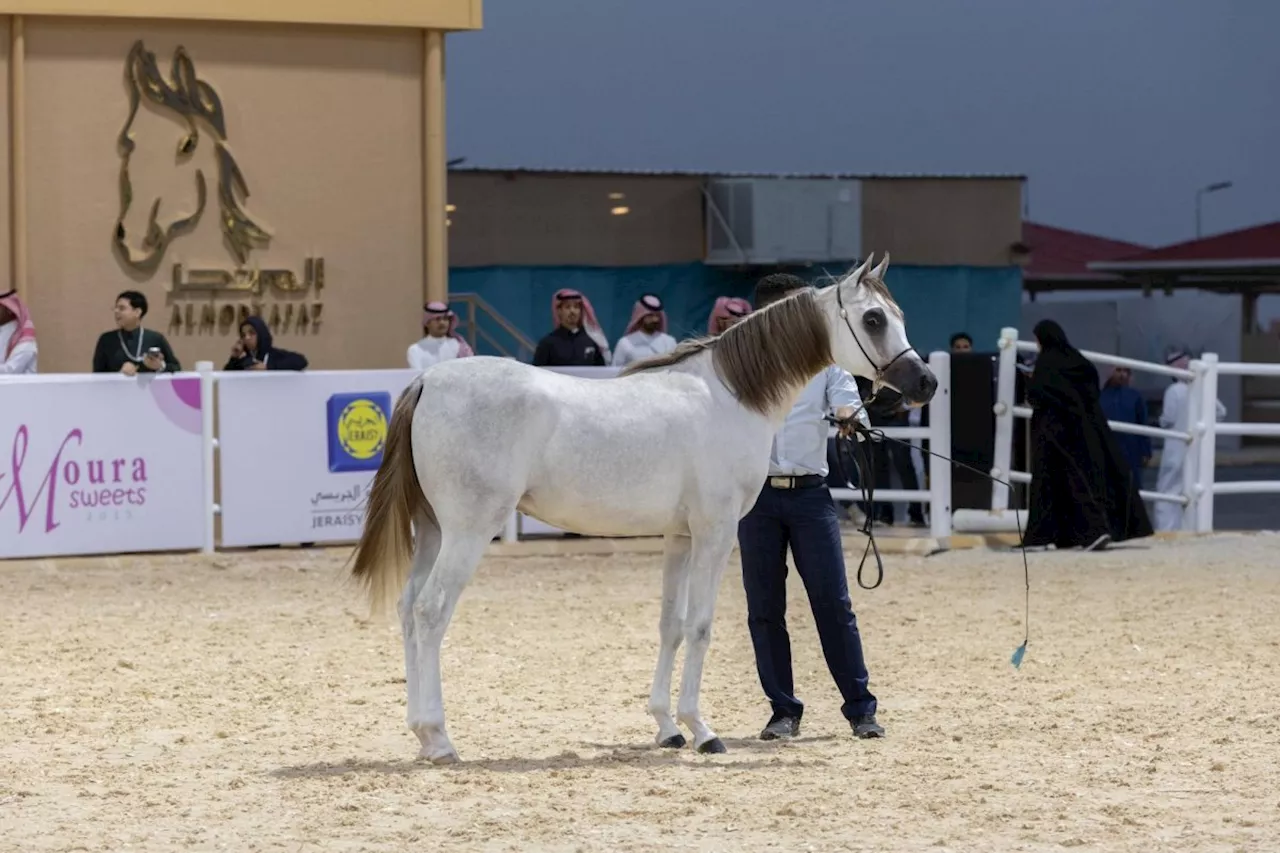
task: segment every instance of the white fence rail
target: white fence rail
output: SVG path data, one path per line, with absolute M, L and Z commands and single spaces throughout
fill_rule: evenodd
M 927 457 L 928 488 L 915 490 L 875 488 L 873 497 L 875 502 L 928 504 L 930 535 L 944 543 L 952 534 L 952 474 L 950 462 L 933 455 Z M 930 368 L 939 382 L 929 409 L 929 427 L 880 427 L 886 437 L 906 441 L 917 439 L 927 440 L 931 450 L 949 457 L 951 442 L 951 411 L 952 403 L 950 353 L 934 351 L 929 358 Z M 835 500 L 862 500 L 861 490 L 839 488 L 830 490 Z M 888 446 L 876 447 L 876 453 L 892 452 Z
M 1175 494 L 1141 490 L 1144 500 L 1174 503 L 1183 506 L 1181 529 L 1204 533 L 1214 530 L 1214 496 L 1218 494 L 1261 494 L 1280 493 L 1280 481 L 1215 482 L 1216 435 L 1280 437 L 1280 425 L 1216 421 L 1219 375 L 1260 376 L 1280 377 L 1280 364 L 1219 362 L 1217 354 L 1207 353 L 1183 369 L 1096 352 L 1081 351 L 1091 361 L 1189 381 L 1187 431 L 1181 431 L 1109 420 L 1113 431 L 1188 442 L 1183 470 L 1182 490 Z M 1004 328 L 998 342 L 999 352 L 997 383 L 995 459 L 991 476 L 1014 483 L 1031 483 L 1031 474 L 1012 470 L 1013 421 L 1016 417 L 1031 418 L 1032 408 L 1017 405 L 1014 396 L 1017 352 L 1038 352 L 1037 343 L 1019 340 L 1016 328 Z M 1001 518 L 1000 529 L 1012 528 L 1013 520 L 1008 516 L 1009 488 L 995 483 L 992 498 L 992 514 Z M 993 522 L 987 519 L 965 519 L 972 525 L 992 529 Z M 958 527 L 967 525 L 959 518 L 955 519 Z
M 382 454 L 376 432 L 385 428 L 394 399 L 416 374 L 414 370 L 220 373 L 205 361 L 196 372 L 135 378 L 68 374 L 0 377 L 0 559 L 302 543 L 349 542 L 359 537 L 369 484 Z M 1215 421 L 1218 375 L 1280 376 L 1280 364 L 1221 363 L 1208 353 L 1185 371 L 1099 353 L 1084 353 L 1095 361 L 1190 380 L 1188 429 L 1181 431 L 1112 422 L 1113 430 L 1189 442 L 1181 489 L 1173 494 L 1142 491 L 1143 499 L 1182 505 L 1184 530 L 1212 531 L 1215 494 L 1278 494 L 1280 481 L 1215 482 L 1216 435 L 1280 436 L 1280 425 Z M 931 535 L 945 543 L 954 529 L 1013 529 L 1008 488 L 997 483 L 992 492 L 992 510 L 951 511 L 952 463 L 930 455 L 927 489 L 876 489 L 875 501 L 928 504 Z M 1000 340 L 993 477 L 1015 483 L 1030 483 L 1031 474 L 1012 470 L 1013 419 L 1032 415 L 1013 400 L 1017 352 L 1036 349 L 1006 328 Z M 885 435 L 906 441 L 926 439 L 932 451 L 951 456 L 952 415 L 950 354 L 937 352 L 928 359 L 939 382 L 927 427 L 884 428 Z M 557 531 L 514 513 L 503 532 L 504 539 Z M 615 376 L 613 368 L 559 369 L 579 376 Z M 836 500 L 861 500 L 859 489 L 832 489 Z M 361 425 L 372 425 L 373 435 L 362 435 Z
M 194 372 L 133 377 L 69 374 L 0 377 L 0 559 L 225 548 L 285 544 L 352 542 L 360 536 L 369 486 L 378 465 L 394 399 L 418 373 L 413 370 L 270 372 L 215 372 L 211 362 L 200 362 Z M 951 529 L 950 464 L 931 458 L 928 490 L 876 490 L 875 500 L 929 503 L 932 534 L 945 540 Z M 930 427 L 885 428 L 886 435 L 907 440 L 922 437 L 944 453 L 950 448 L 950 356 L 934 352 L 929 361 L 940 382 L 931 409 Z M 513 513 L 502 535 L 507 541 L 529 534 L 562 532 Z M 552 368 L 560 372 L 604 378 L 617 374 L 616 368 Z M 860 491 L 832 490 L 836 499 L 860 499 Z

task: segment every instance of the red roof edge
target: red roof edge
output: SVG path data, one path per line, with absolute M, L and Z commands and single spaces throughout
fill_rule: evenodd
M 1108 275 L 1088 269 L 1090 262 L 1116 259 L 1146 251 L 1149 247 L 1063 228 L 1027 221 L 1023 222 L 1023 241 L 1030 250 L 1029 261 L 1023 272 L 1024 280 L 1069 280 L 1073 279 L 1096 280 L 1112 278 Z
M 1280 221 L 1277 221 L 1147 250 L 1120 257 L 1096 258 L 1092 260 L 1131 263 L 1140 263 L 1182 261 L 1213 261 L 1218 262 L 1244 260 L 1280 258 Z

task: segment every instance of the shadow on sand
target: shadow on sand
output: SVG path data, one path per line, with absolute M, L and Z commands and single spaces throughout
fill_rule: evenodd
M 617 766 L 650 767 L 676 766 L 696 770 L 731 768 L 750 769 L 826 765 L 826 758 L 788 755 L 790 745 L 837 740 L 833 735 L 796 738 L 789 742 L 762 742 L 755 738 L 722 738 L 729 752 L 722 755 L 699 755 L 687 747 L 680 750 L 666 750 L 650 744 L 581 744 L 582 748 L 595 753 L 585 756 L 569 749 L 557 755 L 538 758 L 497 758 L 465 760 L 453 765 L 435 766 L 422 759 L 395 761 L 350 759 L 340 762 L 320 762 L 283 767 L 270 772 L 271 777 L 285 779 L 302 779 L 341 776 L 349 774 L 406 775 L 422 772 L 466 772 L 476 770 L 509 773 L 526 773 L 556 770 Z

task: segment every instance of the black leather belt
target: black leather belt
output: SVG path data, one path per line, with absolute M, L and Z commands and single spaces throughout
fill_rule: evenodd
M 793 476 L 770 476 L 766 481 L 767 486 L 777 489 L 798 489 L 813 488 L 825 485 L 827 478 L 816 474 Z

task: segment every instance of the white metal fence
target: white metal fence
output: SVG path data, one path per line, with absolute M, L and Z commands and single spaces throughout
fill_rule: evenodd
M 1216 421 L 1219 375 L 1260 376 L 1280 376 L 1279 364 L 1222 363 L 1214 353 L 1207 353 L 1184 369 L 1096 352 L 1081 351 L 1091 361 L 1165 376 L 1189 382 L 1187 431 L 1181 431 L 1123 422 L 1108 421 L 1114 431 L 1188 442 L 1180 492 L 1164 493 L 1141 490 L 1141 496 L 1148 501 L 1174 503 L 1183 507 L 1182 529 L 1204 533 L 1213 531 L 1214 494 L 1255 494 L 1280 493 L 1280 481 L 1215 482 L 1216 441 L 1217 435 L 1260 436 L 1280 436 L 1280 424 L 1266 424 Z M 1013 418 L 1030 418 L 1032 408 L 1016 405 L 1014 393 L 1018 352 L 1038 352 L 1036 342 L 1019 340 L 1016 328 L 1004 328 L 998 342 L 999 356 L 995 410 L 996 430 L 992 477 L 1012 483 L 1031 483 L 1030 473 L 1012 470 Z M 992 513 L 957 515 L 956 527 L 984 527 L 988 529 L 1012 529 L 1015 520 L 1009 514 L 1009 487 L 993 483 Z
M 929 506 L 930 535 L 942 541 L 951 536 L 952 526 L 952 474 L 950 461 L 931 454 L 926 461 L 929 488 L 916 490 L 875 488 L 874 502 L 902 503 L 923 503 Z M 951 445 L 951 375 L 950 354 L 946 352 L 930 353 L 929 365 L 938 382 L 934 397 L 929 405 L 929 426 L 880 428 L 886 437 L 906 441 L 926 439 L 933 451 L 949 458 Z M 861 490 L 839 488 L 830 490 L 835 500 L 861 500 Z M 876 447 L 875 453 L 890 453 L 890 447 Z M 874 472 L 865 472 L 869 477 Z
M 215 373 L 211 362 L 200 362 L 194 372 L 133 377 L 66 374 L 0 377 L 0 559 L 173 550 L 198 550 L 279 544 L 351 542 L 360 536 L 369 486 L 378 464 L 394 399 L 416 375 L 414 370 Z M 886 435 L 905 440 L 924 439 L 945 454 L 951 443 L 950 355 L 934 352 L 929 362 L 940 383 L 931 406 L 930 427 L 885 428 Z M 946 538 L 951 530 L 950 464 L 931 458 L 928 490 L 876 490 L 876 501 L 929 503 L 933 535 Z M 509 541 L 534 532 L 559 533 L 513 512 L 502 535 Z M 616 375 L 617 368 L 547 368 L 561 372 L 603 378 Z M 837 488 L 836 499 L 857 500 L 860 492 Z

